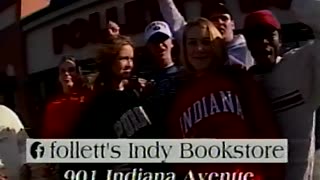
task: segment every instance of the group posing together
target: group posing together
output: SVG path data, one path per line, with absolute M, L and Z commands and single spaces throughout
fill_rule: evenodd
M 63 88 L 63 94 L 51 101 L 47 106 L 41 134 L 41 138 L 83 138 L 87 139 L 132 138 L 191 138 L 254 139 L 263 138 L 268 139 L 287 138 L 289 143 L 289 164 L 176 164 L 172 165 L 128 164 L 60 164 L 61 177 L 64 171 L 70 169 L 98 169 L 98 179 L 104 177 L 108 168 L 117 171 L 129 171 L 133 168 L 142 168 L 148 171 L 173 171 L 182 177 L 190 170 L 197 172 L 231 172 L 240 171 L 253 172 L 257 175 L 256 179 L 271 180 L 311 180 L 319 167 L 314 166 L 316 159 L 315 116 L 314 112 L 320 106 L 320 59 L 318 55 L 320 48 L 319 36 L 320 24 L 320 0 L 292 0 L 290 9 L 299 20 L 313 28 L 315 39 L 299 49 L 292 50 L 280 57 L 281 39 L 281 25 L 269 10 L 262 10 L 251 13 L 245 18 L 243 35 L 234 35 L 233 31 L 235 27 L 232 15 L 223 4 L 215 4 L 207 18 L 199 18 L 193 21 L 186 22 L 175 6 L 172 0 L 158 0 L 160 8 L 166 22 L 160 21 L 151 22 L 146 28 L 144 34 L 146 46 L 153 56 L 152 61 L 157 65 L 147 79 L 140 78 L 136 72 L 134 46 L 130 38 L 119 34 L 120 28 L 114 23 L 110 23 L 108 29 L 111 37 L 99 48 L 96 59 L 99 73 L 95 79 L 93 86 L 84 87 L 77 61 L 72 57 L 65 57 L 59 66 L 59 80 Z M 173 39 L 177 40 L 180 50 L 179 62 L 174 62 L 170 52 L 174 46 Z

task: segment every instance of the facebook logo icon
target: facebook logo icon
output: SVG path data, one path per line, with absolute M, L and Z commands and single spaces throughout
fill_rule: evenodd
M 44 155 L 45 150 L 44 146 L 39 142 L 37 141 L 33 143 L 30 148 L 30 153 L 32 157 L 32 158 L 37 159 L 42 158 Z

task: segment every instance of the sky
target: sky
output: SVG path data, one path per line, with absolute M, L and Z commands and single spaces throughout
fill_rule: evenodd
M 23 18 L 29 15 L 30 15 L 35 12 L 46 7 L 50 4 L 50 0 L 21 0 L 21 18 Z

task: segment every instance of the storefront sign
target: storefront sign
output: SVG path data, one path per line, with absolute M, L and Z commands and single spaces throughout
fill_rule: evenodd
M 118 22 L 118 11 L 117 7 L 107 8 L 104 13 L 96 12 L 89 15 L 87 19 L 81 18 L 74 19 L 70 24 L 63 24 L 52 29 L 54 52 L 56 54 L 62 54 L 64 45 L 68 45 L 72 48 L 77 49 L 84 47 L 90 43 L 100 43 L 106 34 L 105 27 L 101 27 L 100 20 L 102 18 L 107 21 L 111 20 L 117 22 Z M 162 19 L 159 6 L 157 1 L 136 0 L 124 4 L 124 8 L 125 24 L 120 24 L 122 34 L 134 34 L 143 32 L 144 29 L 148 22 L 152 20 L 158 20 Z M 282 0 L 281 2 L 274 0 L 239 0 L 241 11 L 245 13 L 251 12 L 255 10 L 267 8 L 271 6 L 279 7 L 283 9 L 286 9 L 290 7 L 291 0 Z M 184 0 L 174 0 L 175 3 L 179 10 L 183 15 L 183 4 Z M 203 7 L 209 6 L 214 2 L 211 0 L 201 0 Z M 217 3 L 224 0 L 216 0 Z M 233 1 L 226 1 L 227 4 Z M 151 15 L 147 16 L 147 12 Z
M 52 33 L 54 52 L 56 54 L 62 54 L 64 45 L 68 45 L 72 48 L 77 49 L 85 47 L 89 43 L 99 43 L 105 38 L 106 34 L 105 27 L 102 27 L 100 23 L 100 19 L 103 18 L 108 22 L 110 20 L 114 21 L 118 23 L 118 9 L 114 7 L 105 10 L 104 18 L 102 12 L 96 12 L 89 15 L 88 19 L 80 18 L 75 19 L 69 24 L 63 24 L 57 27 L 53 28 Z M 119 24 L 121 29 L 121 34 L 134 34 L 139 33 L 143 31 L 148 22 L 146 18 L 146 12 L 149 11 L 152 17 L 149 21 L 153 19 L 159 19 L 160 10 L 158 8 L 158 13 L 155 13 L 155 7 L 149 4 L 147 5 L 144 4 L 145 0 L 136 0 L 125 4 L 124 6 L 125 24 Z
M 73 48 L 77 49 L 86 46 L 89 42 L 96 43 L 100 39 L 102 32 L 101 34 L 100 18 L 100 14 L 98 13 L 94 13 L 90 15 L 89 16 L 89 20 L 78 18 L 74 20 L 69 24 L 64 24 L 54 28 L 53 31 L 53 42 L 54 50 L 55 54 L 60 54 L 63 50 L 63 46 L 66 44 Z

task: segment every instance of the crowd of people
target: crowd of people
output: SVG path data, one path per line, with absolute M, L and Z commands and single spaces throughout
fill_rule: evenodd
M 71 169 L 85 169 L 98 170 L 97 179 L 104 179 L 107 168 L 117 171 L 129 171 L 133 168 L 143 168 L 148 171 L 175 171 L 182 180 L 189 170 L 196 172 L 223 172 L 250 171 L 257 175 L 255 180 L 318 180 L 320 146 L 319 133 L 316 129 L 316 111 L 320 104 L 320 58 L 317 54 L 320 49 L 319 35 L 320 27 L 320 0 L 292 0 L 290 9 L 300 22 L 310 25 L 316 37 L 304 46 L 280 55 L 281 43 L 281 25 L 275 16 L 268 10 L 260 10 L 247 15 L 244 22 L 243 34 L 234 35 L 235 24 L 231 12 L 221 3 L 215 4 L 207 17 L 203 17 L 187 22 L 175 6 L 173 0 L 157 0 L 165 21 L 153 21 L 145 28 L 144 37 L 145 45 L 152 55 L 151 61 L 156 66 L 147 77 L 139 77 L 136 66 L 134 50 L 135 46 L 129 37 L 121 34 L 121 30 L 115 22 L 108 23 L 108 36 L 97 52 L 96 60 L 98 72 L 93 84 L 87 85 L 81 77 L 81 71 L 75 58 L 71 56 L 64 57 L 58 67 L 61 92 L 48 103 L 44 115 L 40 137 L 53 139 L 57 138 L 96 139 L 127 138 L 175 138 L 268 139 L 288 139 L 289 147 L 288 164 L 173 164 L 169 165 L 143 164 L 58 164 L 58 168 L 45 166 L 39 176 L 48 177 L 53 176 L 54 172 L 63 179 L 64 171 Z M 172 53 L 172 48 L 180 48 L 179 62 L 175 62 Z M 173 44 L 174 39 L 178 42 L 178 47 Z

